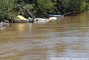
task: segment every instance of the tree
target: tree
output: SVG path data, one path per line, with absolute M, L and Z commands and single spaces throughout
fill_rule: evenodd
M 59 10 L 63 13 L 61 14 L 65 13 L 75 11 L 78 13 L 83 12 L 85 9 L 86 11 L 86 8 L 88 5 L 87 1 L 89 0 L 57 0 L 57 6 L 58 10 Z
M 55 0 L 37 0 L 37 9 L 36 9 L 38 13 L 42 13 L 43 14 L 47 13 L 49 14 L 52 13 L 50 14 L 55 13 L 59 13 L 57 10 L 56 6 L 55 6 L 57 1 Z
M 7 19 L 13 19 L 16 15 L 16 10 L 14 9 L 18 6 L 14 3 L 14 0 L 0 0 L 0 19 L 4 20 Z

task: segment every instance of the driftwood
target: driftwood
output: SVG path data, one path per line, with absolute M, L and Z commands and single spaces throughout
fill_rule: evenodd
M 21 15 L 22 13 L 23 15 L 22 10 L 19 4 L 18 6 L 20 10 L 19 12 Z
M 76 13 L 76 11 L 71 11 L 73 12 L 69 12 L 61 15 L 65 16 L 73 13 Z
M 27 13 L 31 16 L 31 18 L 35 19 L 35 17 L 29 10 L 29 9 L 23 6 L 18 4 L 19 8 L 21 8 L 25 9 Z

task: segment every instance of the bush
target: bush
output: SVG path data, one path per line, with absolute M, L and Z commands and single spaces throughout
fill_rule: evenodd
M 16 15 L 16 10 L 14 9 L 18 6 L 14 3 L 14 0 L 9 0 L 11 1 L 7 0 L 0 0 L 0 17 L 1 19 L 0 20 L 11 19 L 13 19 Z

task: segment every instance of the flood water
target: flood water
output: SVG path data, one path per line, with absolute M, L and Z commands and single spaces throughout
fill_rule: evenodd
M 59 19 L 53 22 L 45 23 L 40 23 L 42 24 L 36 23 L 12 23 L 7 26 L 1 27 L 0 28 L 0 60 L 52 60 L 52 58 L 62 57 L 66 57 L 71 58 L 69 57 L 78 58 L 89 58 L 89 11 L 87 11 L 87 12 L 73 16 L 67 16 L 61 19 Z

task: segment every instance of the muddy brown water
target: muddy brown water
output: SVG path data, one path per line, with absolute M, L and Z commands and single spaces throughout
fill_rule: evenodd
M 70 58 L 68 57 L 83 58 L 89 58 L 89 11 L 87 11 L 87 12 L 73 16 L 67 16 L 61 19 L 59 19 L 53 22 L 39 24 L 37 23 L 14 23 L 7 25 L 9 26 L 0 27 L 0 60 L 52 60 L 52 58 L 61 57 L 66 57 Z

